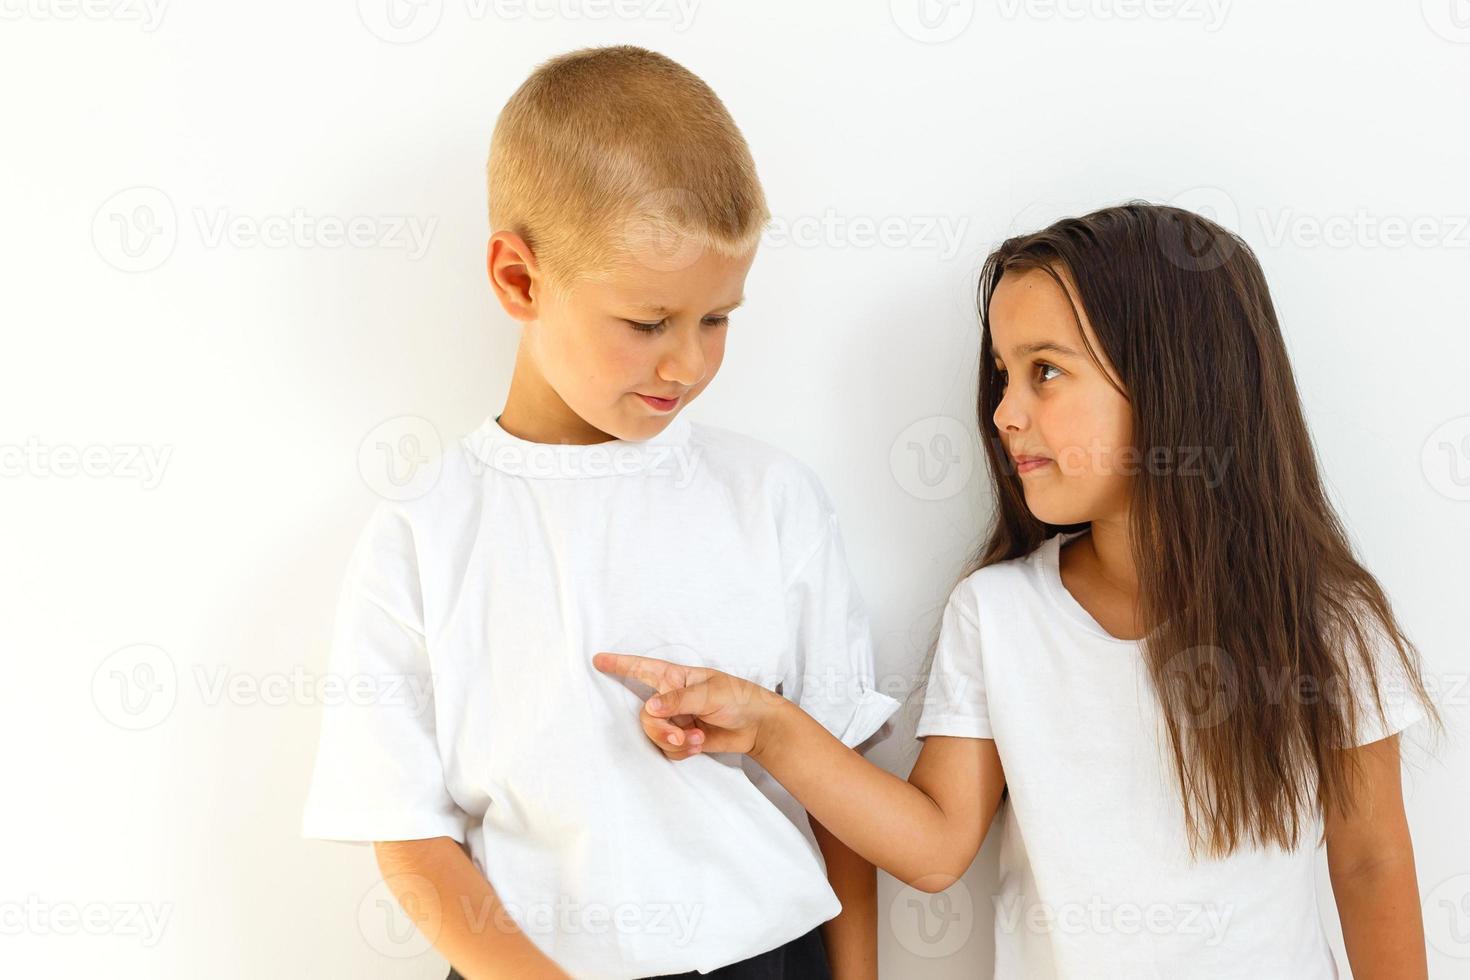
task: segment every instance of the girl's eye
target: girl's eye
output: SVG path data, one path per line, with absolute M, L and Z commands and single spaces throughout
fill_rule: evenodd
M 728 325 L 730 317 L 726 314 L 724 315 L 705 317 L 704 321 L 705 325 L 718 327 Z
M 1036 367 L 1040 371 L 1039 381 L 1044 382 L 1062 373 L 1059 368 L 1045 362 L 1037 362 Z M 1008 385 L 1008 370 L 997 366 L 995 370 L 998 383 L 1002 390 Z M 1052 376 L 1047 376 L 1047 371 L 1057 372 Z

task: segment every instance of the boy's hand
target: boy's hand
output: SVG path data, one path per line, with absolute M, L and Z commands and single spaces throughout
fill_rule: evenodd
M 599 671 L 640 681 L 660 692 L 646 703 L 639 716 L 644 732 L 670 759 L 680 760 L 704 751 L 746 753 L 758 758 L 782 705 L 789 704 L 784 697 L 764 687 L 714 669 L 682 665 L 648 657 L 603 652 L 595 655 L 593 662 Z

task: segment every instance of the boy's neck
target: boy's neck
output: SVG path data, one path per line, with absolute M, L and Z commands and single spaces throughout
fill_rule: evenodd
M 571 410 L 539 372 L 522 350 L 518 350 L 511 382 L 505 405 L 497 419 L 502 429 L 513 436 L 533 443 L 588 445 L 611 441 L 615 437 L 592 426 Z

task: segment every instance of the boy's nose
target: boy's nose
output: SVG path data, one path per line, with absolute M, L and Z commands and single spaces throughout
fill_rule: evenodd
M 680 341 L 675 348 L 667 353 L 660 363 L 659 374 L 663 380 L 693 387 L 703 380 L 705 369 L 705 358 L 697 336 L 691 339 Z

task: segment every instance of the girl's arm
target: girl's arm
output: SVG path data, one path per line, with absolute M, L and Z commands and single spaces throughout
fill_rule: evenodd
M 680 665 L 644 657 L 599 652 L 593 661 L 600 671 L 636 679 L 662 692 L 643 707 L 643 729 L 670 758 L 679 759 L 701 752 L 743 752 L 755 759 L 804 806 L 812 817 L 855 852 L 908 885 L 930 893 L 944 890 L 961 876 L 974 860 L 998 806 L 1006 778 L 993 740 L 928 736 L 907 782 L 866 760 L 789 700 L 758 685 L 713 669 Z
M 1412 844 L 1403 805 L 1397 735 L 1350 750 L 1359 756 L 1363 776 L 1355 809 L 1349 815 L 1337 811 L 1326 813 L 1324 827 L 1330 876 L 1352 974 L 1356 980 L 1427 978 L 1425 942 Z
M 980 848 L 997 808 L 1006 782 L 994 740 L 927 736 L 907 782 L 866 760 L 790 701 L 784 700 L 773 708 L 750 754 L 826 827 L 849 847 L 906 884 L 929 893 L 945 890 L 966 872 Z
M 503 907 L 490 884 L 458 842 L 448 837 L 420 840 L 375 842 L 375 854 L 386 884 L 415 925 L 466 980 L 492 980 L 512 977 L 563 980 L 568 976 L 524 935 Z

